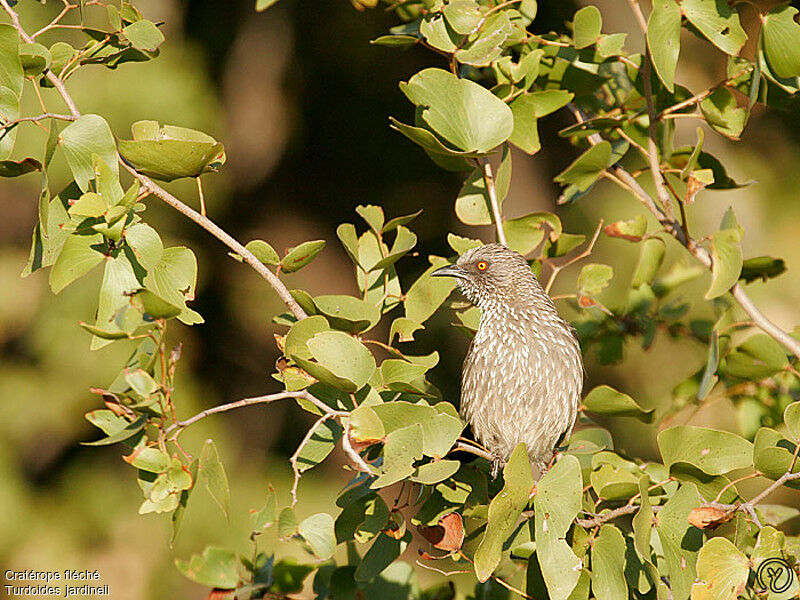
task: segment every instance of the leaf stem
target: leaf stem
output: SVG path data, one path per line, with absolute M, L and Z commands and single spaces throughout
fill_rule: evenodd
M 496 188 L 495 181 L 491 165 L 487 157 L 482 156 L 477 159 L 483 173 L 483 178 L 485 186 L 490 202 L 491 210 L 496 227 L 498 240 L 502 245 L 507 246 L 507 242 L 502 222 L 502 215 L 500 209 Z

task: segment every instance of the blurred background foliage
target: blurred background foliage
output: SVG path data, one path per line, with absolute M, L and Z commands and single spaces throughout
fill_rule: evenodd
M 395 22 L 380 9 L 358 13 L 348 2 L 285 2 L 265 13 L 255 14 L 251 0 L 141 0 L 137 5 L 152 21 L 163 21 L 167 40 L 158 61 L 123 64 L 112 74 L 100 66 L 81 69 L 69 86 L 83 112 L 103 112 L 117 136 L 126 137 L 133 121 L 151 119 L 206 131 L 225 143 L 229 159 L 221 174 L 207 181 L 206 196 L 210 215 L 239 239 L 267 238 L 279 251 L 306 239 L 326 239 L 324 254 L 302 272 L 284 276 L 290 286 L 318 293 L 354 293 L 350 265 L 334 233 L 337 223 L 352 219 L 356 204 L 381 203 L 389 216 L 425 210 L 416 224 L 419 258 L 404 261 L 408 282 L 427 267 L 426 254 L 449 255 L 443 231 L 466 234 L 451 210 L 462 176 L 439 170 L 419 149 L 388 128 L 387 115 L 409 115 L 410 109 L 396 85 L 432 61 L 430 53 L 420 47 L 403 52 L 368 44 Z M 89 320 L 100 275 L 94 272 L 54 298 L 41 273 L 20 280 L 35 219 L 39 178 L 35 175 L 4 181 L 0 194 L 0 462 L 0 564 L 13 569 L 98 568 L 116 600 L 202 597 L 204 590 L 177 574 L 172 557 L 186 556 L 211 543 L 247 552 L 248 509 L 261 506 L 268 481 L 287 491 L 291 474 L 287 459 L 313 420 L 287 403 L 246 409 L 208 419 L 183 434 L 187 446 L 197 448 L 207 436 L 216 440 L 232 486 L 231 522 L 213 516 L 212 500 L 197 494 L 173 549 L 168 546 L 168 525 L 162 517 L 136 515 L 140 496 L 117 448 L 87 449 L 78 444 L 97 435 L 81 415 L 99 404 L 89 387 L 110 382 L 129 351 L 122 342 L 90 353 L 90 335 L 78 328 L 78 320 Z M 184 343 L 176 401 L 184 417 L 204 407 L 278 389 L 269 376 L 277 355 L 270 316 L 283 310 L 278 298 L 252 271 L 232 261 L 216 240 L 154 201 L 147 214 L 169 244 L 187 244 L 197 252 L 200 268 L 195 308 L 207 318 L 202 327 L 174 327 L 170 336 Z M 722 159 L 736 180 L 752 178 L 757 184 L 716 196 L 712 191 L 691 208 L 690 221 L 711 231 L 731 203 L 745 229 L 744 254 L 765 253 L 784 258 L 791 273 L 777 282 L 752 284 L 748 290 L 764 312 L 784 328 L 796 321 L 800 284 L 792 274 L 800 261 L 797 235 L 799 171 L 792 167 L 800 158 L 800 110 L 795 104 L 782 113 L 757 107 L 740 145 L 709 135 L 706 148 Z M 672 387 L 705 364 L 705 348 L 689 340 L 673 341 L 661 334 L 647 355 L 632 343 L 622 364 L 610 367 L 587 360 L 587 390 L 598 382 L 638 391 L 637 400 L 647 408 L 669 405 Z M 579 153 L 555 132 L 571 122 L 557 115 L 543 122 L 544 149 L 532 159 L 516 156 L 512 188 L 505 204 L 507 216 L 554 209 L 558 190 L 551 179 Z M 446 310 L 415 341 L 414 355 L 447 348 L 431 378 L 450 401 L 457 400 L 459 371 L 468 340 L 448 325 Z M 590 233 L 601 213 L 608 220 L 629 217 L 632 200 L 603 182 L 589 202 L 558 210 L 568 231 Z M 335 458 L 302 480 L 301 518 L 327 508 L 348 477 Z M 691 88 L 701 89 L 723 78 L 725 66 L 687 35 L 677 77 Z M 741 418 L 727 398 L 712 398 L 671 420 L 742 432 Z M 655 427 L 626 421 L 621 428 L 610 422 L 618 448 L 647 459 L 656 456 Z M 635 253 L 621 259 L 623 242 L 602 236 L 595 252 L 598 260 L 614 263 L 620 282 L 632 272 Z M 540 4 L 538 29 L 562 31 L 580 2 Z M 42 26 L 54 16 L 58 6 L 23 0 L 17 7 L 27 27 Z M 609 0 L 598 2 L 611 31 L 634 31 L 632 16 Z M 38 154 L 46 135 L 37 131 L 19 138 L 20 153 Z M 275 543 L 268 531 L 262 544 L 281 556 L 301 550 L 296 545 Z M 71 180 L 65 163 L 51 166 L 54 190 Z M 695 141 L 694 125 L 679 123 L 676 145 Z M 182 198 L 194 197 L 193 181 L 167 186 Z M 685 294 L 701 293 L 709 282 L 701 278 Z M 558 285 L 575 287 L 567 276 Z

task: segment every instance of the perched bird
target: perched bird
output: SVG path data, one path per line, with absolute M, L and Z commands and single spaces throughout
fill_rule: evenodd
M 521 255 L 499 244 L 489 244 L 469 250 L 453 264 L 436 270 L 432 275 L 454 277 L 464 296 L 481 309 L 481 320 L 463 365 L 461 398 L 461 415 L 471 424 L 476 438 L 492 453 L 494 474 L 507 461 L 514 448 L 521 442 L 526 443 L 530 460 L 540 477 L 553 458 L 556 446 L 570 436 L 576 417 L 583 384 L 583 368 L 580 347 L 574 330 L 570 324 L 559 316 L 551 299 L 544 290 Z

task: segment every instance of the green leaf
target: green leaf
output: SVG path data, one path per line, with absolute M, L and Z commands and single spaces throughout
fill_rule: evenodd
M 574 185 L 578 191 L 584 192 L 590 188 L 609 165 L 612 153 L 612 147 L 609 142 L 603 141 L 591 147 L 553 179 L 558 183 Z
M 784 421 L 790 436 L 795 440 L 800 441 L 800 402 L 793 402 L 786 407 L 783 414 Z
M 197 264 L 195 255 L 190 249 L 183 247 L 174 247 L 163 250 L 159 262 L 144 278 L 145 287 L 149 289 L 165 301 L 181 308 L 182 311 L 178 319 L 189 325 L 202 322 L 202 317 L 186 306 L 186 302 L 194 299 L 197 274 Z
M 472 42 L 465 46 L 456 49 L 455 54 L 456 60 L 464 64 L 476 67 L 487 67 L 502 54 L 504 43 L 514 31 L 508 16 L 505 11 L 489 15 L 484 22 L 477 36 Z
M 736 599 L 744 592 L 750 571 L 748 558 L 727 539 L 723 537 L 717 537 L 708 541 L 700 550 L 697 560 L 697 576 L 699 581 L 693 585 L 691 594 L 692 600 L 713 600 Z
M 325 317 L 318 315 L 313 315 L 294 323 L 287 334 L 284 343 L 284 354 L 293 359 L 299 357 L 308 360 L 314 358 L 307 346 L 308 340 L 319 332 L 331 330 Z
M 601 385 L 596 387 L 590 391 L 588 395 L 584 398 L 583 403 L 587 411 L 597 414 L 615 416 L 633 417 L 645 423 L 652 423 L 654 416 L 654 409 L 646 410 L 642 408 L 628 395 L 620 392 L 609 386 L 605 385 Z
M 385 220 L 383 209 L 379 206 L 371 205 L 360 205 L 355 208 L 356 213 L 361 216 L 372 230 L 377 234 L 381 233 Z
M 753 464 L 753 446 L 750 442 L 735 434 L 723 431 L 693 426 L 677 426 L 662 431 L 657 438 L 659 449 L 666 465 L 671 465 L 678 462 L 685 462 L 695 466 L 710 475 L 721 475 L 737 469 L 747 468 Z
M 787 270 L 784 260 L 767 256 L 761 256 L 747 259 L 743 262 L 740 279 L 748 283 L 752 282 L 760 278 L 763 281 L 780 276 Z
M 427 485 L 431 485 L 445 480 L 449 478 L 457 472 L 460 466 L 459 461 L 453 460 L 442 460 L 435 462 L 427 463 L 417 467 L 415 471 L 410 477 L 412 481 Z
M 181 127 L 166 125 L 160 128 L 157 121 L 138 121 L 131 126 L 133 140 L 119 140 L 119 151 L 126 161 L 138 171 L 156 179 L 167 181 L 185 177 L 197 177 L 206 172 L 217 172 L 225 162 L 226 158 L 223 145 L 210 136 L 202 132 Z
M 562 225 L 560 219 L 555 214 L 546 212 L 539 212 L 504 221 L 503 226 L 509 248 L 516 251 L 524 256 L 533 251 L 545 238 L 548 231 L 550 241 L 556 241 L 562 232 Z
M 130 295 L 141 287 L 137 279 L 132 266 L 124 254 L 120 254 L 115 258 L 110 258 L 105 261 L 104 275 L 101 285 L 98 305 L 96 327 L 106 331 L 125 330 L 115 322 L 114 317 L 119 310 L 130 303 Z M 94 350 L 105 346 L 112 341 L 96 337 L 92 340 L 90 348 Z
M 791 5 L 783 5 L 773 9 L 763 18 L 762 37 L 763 48 L 772 71 L 779 77 L 786 79 L 800 76 L 800 47 L 797 42 L 800 37 L 800 25 L 794 20 L 799 10 Z
M 705 295 L 707 300 L 721 296 L 732 288 L 737 282 L 741 273 L 743 262 L 741 246 L 741 232 L 737 229 L 722 229 L 711 236 L 712 271 L 712 283 Z
M 336 540 L 340 543 L 355 540 L 360 543 L 366 543 L 379 534 L 386 528 L 389 518 L 389 510 L 382 498 L 374 492 L 370 492 L 346 505 L 336 520 L 335 525 Z
M 89 114 L 81 116 L 62 130 L 58 139 L 76 182 L 83 192 L 89 191 L 89 181 L 95 178 L 94 160 L 93 155 L 99 156 L 117 177 L 119 173 L 116 147 L 113 135 L 107 122 L 99 115 Z
M 381 475 L 370 485 L 374 489 L 378 489 L 395 483 L 410 476 L 414 471 L 413 462 L 422 458 L 422 426 L 418 423 L 395 430 L 388 434 L 384 446 L 384 455 Z
M 703 541 L 702 531 L 688 524 L 689 513 L 700 504 L 700 498 L 695 486 L 690 483 L 681 486 L 666 503 L 658 514 L 656 528 L 662 547 L 670 583 L 670 588 L 674 598 L 686 600 L 689 596 L 696 577 L 696 566 L 697 556 Z
M 151 52 L 155 52 L 158 48 L 165 40 L 164 36 L 155 24 L 150 21 L 145 19 L 141 19 L 123 28 L 122 32 L 134 48 L 144 51 Z
M 332 328 L 353 333 L 360 333 L 368 330 L 375 326 L 380 319 L 381 313 L 379 307 L 352 296 L 336 295 L 327 295 L 314 298 L 314 303 L 320 313 L 326 317 Z
M 266 10 L 278 2 L 278 0 L 256 0 L 255 9 L 258 12 L 262 12 Z
M 604 524 L 600 529 L 599 534 L 594 541 L 591 554 L 592 560 L 592 591 L 597 600 L 614 600 L 628 597 L 628 588 L 625 578 L 626 560 L 625 562 L 626 546 L 625 539 L 618 528 L 609 524 Z
M 512 453 L 503 470 L 504 486 L 500 493 L 495 496 L 489 505 L 486 531 L 475 553 L 474 564 L 476 575 L 480 582 L 487 581 L 500 563 L 503 544 L 512 533 L 517 523 L 518 518 L 528 502 L 534 483 L 527 451 L 525 444 L 519 444 Z M 538 507 L 535 514 L 539 514 Z
M 280 511 L 277 522 L 278 534 L 280 538 L 289 538 L 297 533 L 298 524 L 296 516 L 293 509 L 290 507 L 286 507 Z
M 456 285 L 455 281 L 448 277 L 431 277 L 431 272 L 449 263 L 444 259 L 437 257 L 431 257 L 432 266 L 425 271 L 412 285 L 406 294 L 405 309 L 405 317 L 416 323 L 425 323 L 448 297 Z
M 134 450 L 132 454 L 123 458 L 127 462 L 138 469 L 152 473 L 163 473 L 169 468 L 170 462 L 170 458 L 167 453 L 159 449 L 146 447 L 143 446 Z
M 19 35 L 12 25 L 8 24 L 0 24 L 0 86 L 7 88 L 13 95 L 18 100 L 22 93 L 24 74 L 19 52 L 20 40 Z M 8 119 L 9 115 L 3 115 Z
M 106 431 L 109 435 L 105 438 L 92 442 L 81 442 L 81 445 L 90 446 L 103 446 L 110 445 L 127 440 L 141 432 L 147 424 L 147 418 L 143 416 L 130 423 L 126 421 L 124 426 L 112 432 Z
M 318 513 L 303 520 L 298 527 L 298 532 L 309 545 L 316 556 L 322 560 L 326 560 L 332 557 L 336 548 L 336 541 L 334 531 L 334 521 L 330 514 L 324 513 Z
M 741 25 L 736 9 L 731 7 L 726 0 L 683 0 L 681 7 L 684 15 L 708 40 L 724 52 L 730 55 L 737 55 L 747 40 L 747 36 Z
M 202 480 L 213 499 L 222 511 L 226 518 L 229 518 L 230 491 L 228 482 L 223 465 L 220 461 L 216 446 L 213 440 L 207 439 L 203 446 L 199 460 L 198 469 L 198 481 Z
M 361 562 L 356 569 L 354 576 L 355 582 L 364 582 L 371 581 L 392 564 L 400 556 L 407 546 L 411 536 L 408 532 L 400 541 L 383 533 L 376 538 L 372 545 L 363 557 Z
M 0 85 L 0 120 L 4 123 L 16 120 L 20 115 L 20 99 L 12 90 L 4 86 Z M 13 151 L 17 135 L 18 127 L 14 126 L 2 130 L 2 135 L 0 135 L 0 159 L 5 159 L 9 157 Z M 0 48 L 0 67 L 2 67 L 2 48 Z M 0 44 L 2 41 L 2 35 L 0 35 Z M 0 27 L 6 27 L 1 24 Z
M 732 375 L 750 380 L 761 380 L 785 369 L 788 365 L 788 360 L 786 354 L 781 345 L 766 334 L 757 334 L 748 338 L 727 355 L 725 363 L 725 371 Z
M 787 472 L 795 473 L 800 471 L 800 461 L 794 461 L 793 455 L 797 445 L 773 429 L 763 427 L 758 430 L 754 440 L 754 466 L 756 470 L 773 480 L 777 480 Z M 785 483 L 788 487 L 800 488 L 800 484 L 796 480 Z M 790 467 L 794 462 L 794 468 Z
M 297 271 L 311 262 L 322 250 L 326 244 L 325 240 L 315 240 L 304 242 L 295 247 L 291 248 L 280 262 L 281 270 L 288 273 Z
M 648 20 L 647 29 L 647 43 L 653 65 L 658 76 L 670 93 L 674 93 L 674 77 L 680 51 L 681 10 L 675 0 L 654 0 L 653 9 Z
M 452 29 L 457 33 L 464 35 L 474 32 L 483 20 L 483 16 L 479 6 L 474 0 L 454 0 L 444 6 L 442 11 L 445 19 Z
M 477 157 L 481 153 L 469 152 L 461 152 L 444 145 L 435 134 L 426 128 L 413 126 L 402 123 L 391 117 L 390 116 L 391 127 L 395 129 L 430 153 L 432 158 L 439 156 L 459 158 Z M 455 170 L 464 170 L 462 169 L 452 169 Z
M 417 36 L 407 35 L 382 35 L 368 42 L 372 45 L 391 47 L 409 47 L 415 45 L 419 42 L 419 38 Z
M 421 324 L 417 323 L 410 319 L 403 317 L 399 317 L 393 321 L 390 328 L 389 343 L 392 344 L 396 335 L 399 342 L 404 342 L 413 341 L 415 332 L 423 328 Z
M 273 266 L 277 266 L 281 261 L 279 255 L 270 244 L 262 240 L 252 240 L 244 247 L 249 251 L 261 262 L 266 265 Z
M 482 169 L 476 168 L 469 176 L 459 192 L 455 206 L 456 216 L 464 223 L 470 225 L 487 225 L 493 223 L 490 200 L 486 189 Z M 501 162 L 496 174 L 495 182 L 499 208 L 501 208 L 510 186 L 512 166 L 510 149 L 506 145 L 503 149 Z
M 534 497 L 536 553 L 538 562 L 551 600 L 567 600 L 578 583 L 581 572 L 582 562 L 575 554 L 565 539 L 568 531 L 581 509 L 582 491 L 583 486 L 579 460 L 574 456 L 566 455 L 551 468 L 538 483 L 536 496 Z
M 393 264 L 416 246 L 417 239 L 416 235 L 406 228 L 400 225 L 396 226 L 396 236 L 388 255 L 377 262 L 369 271 L 384 269 Z
M 334 449 L 336 445 L 341 438 L 342 433 L 342 429 L 340 425 L 334 421 L 328 420 L 318 426 L 308 441 L 303 447 L 297 457 L 297 470 L 301 473 L 321 463 Z
M 49 279 L 50 286 L 53 292 L 57 294 L 72 282 L 86 274 L 103 261 L 104 255 L 94 247 L 101 245 L 103 240 L 102 235 L 96 234 L 90 236 L 72 235 L 67 238 L 59 255 L 52 267 Z
M 140 311 L 146 320 L 169 319 L 179 316 L 183 312 L 181 308 L 167 302 L 149 290 L 141 289 L 132 295 L 133 302 Z
M 305 578 L 314 570 L 314 566 L 296 563 L 295 559 L 287 558 L 279 562 L 274 566 L 272 574 L 274 582 L 272 587 L 277 591 L 283 595 L 288 594 L 295 594 L 302 591 Z
M 42 165 L 35 158 L 26 158 L 21 161 L 5 160 L 0 160 L 0 177 L 11 178 L 20 176 L 28 173 L 42 170 Z
M 638 288 L 645 284 L 651 284 L 655 278 L 659 269 L 663 262 L 666 248 L 662 239 L 658 238 L 649 238 L 642 243 L 638 262 L 634 271 L 632 283 L 633 287 Z
M 27 43 L 19 45 L 19 50 L 20 60 L 26 77 L 35 77 L 42 73 L 49 65 L 51 61 L 51 55 L 48 49 L 44 46 L 38 43 Z
M 613 276 L 613 268 L 608 265 L 592 263 L 583 266 L 579 275 L 577 284 L 580 294 L 586 296 L 595 296 L 608 286 L 609 282 Z
M 397 217 L 391 219 L 383 226 L 382 233 L 387 233 L 395 229 L 401 225 L 405 225 L 412 221 L 422 213 L 422 210 L 420 210 L 410 214 Z
M 738 140 L 748 119 L 748 111 L 744 108 L 740 107 L 732 93 L 727 88 L 721 87 L 716 89 L 713 93 L 701 101 L 700 108 L 707 122 L 715 131 L 733 140 Z
M 574 42 L 576 48 L 581 49 L 590 46 L 596 42 L 601 33 L 602 27 L 602 17 L 600 11 L 595 6 L 591 5 L 579 10 L 575 13 L 573 26 L 574 30 Z
M 421 119 L 446 140 L 462 151 L 487 153 L 510 137 L 513 129 L 513 116 L 509 107 L 485 88 L 467 79 L 461 79 L 443 69 L 429 68 L 416 73 L 407 83 L 401 83 L 401 89 L 411 102 L 422 108 Z M 473 115 L 481 115 L 480 119 L 474 119 Z
M 234 589 L 239 583 L 239 577 L 237 568 L 238 560 L 234 552 L 224 549 L 213 547 L 207 547 L 201 555 L 194 554 L 190 560 L 175 559 L 175 564 L 179 571 L 188 578 L 203 585 L 224 589 Z
M 274 489 L 270 486 L 268 490 L 267 497 L 265 504 L 259 511 L 251 510 L 250 515 L 250 526 L 253 531 L 260 532 L 273 524 L 277 518 L 277 497 Z
M 317 362 L 313 363 L 296 357 L 295 358 L 302 368 L 321 381 L 349 393 L 355 392 L 363 387 L 372 376 L 376 369 L 375 359 L 366 347 L 348 334 L 338 331 L 323 331 L 310 338 L 307 343 L 307 347 Z
M 593 488 L 599 497 L 605 500 L 620 500 L 629 498 L 636 493 L 639 475 L 640 471 L 634 463 L 630 462 L 611 452 L 600 452 L 592 456 L 590 480 Z

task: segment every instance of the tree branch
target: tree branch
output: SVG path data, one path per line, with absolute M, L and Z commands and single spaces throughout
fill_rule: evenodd
M 491 165 L 487 157 L 480 157 L 477 159 L 482 170 L 484 182 L 490 202 L 493 218 L 496 226 L 498 239 L 501 244 L 507 246 L 506 236 L 503 227 L 501 214 L 496 189 L 495 180 L 493 174 Z
M 123 165 L 144 187 L 148 191 L 165 202 L 196 223 L 231 249 L 270 284 L 293 314 L 300 320 L 308 316 L 295 300 L 281 280 L 240 243 L 205 216 L 198 213 L 171 194 L 155 183 L 148 177 L 138 172 L 125 162 L 120 155 L 119 159 Z M 69 109 L 72 119 L 76 119 L 80 116 L 80 112 L 66 88 L 64 82 L 51 71 L 47 70 L 45 75 L 58 91 Z M 0 5 L 10 17 L 13 26 L 17 31 L 22 39 L 29 43 L 33 43 L 33 39 L 25 32 L 20 23 L 18 14 L 11 8 L 7 0 L 0 0 Z

